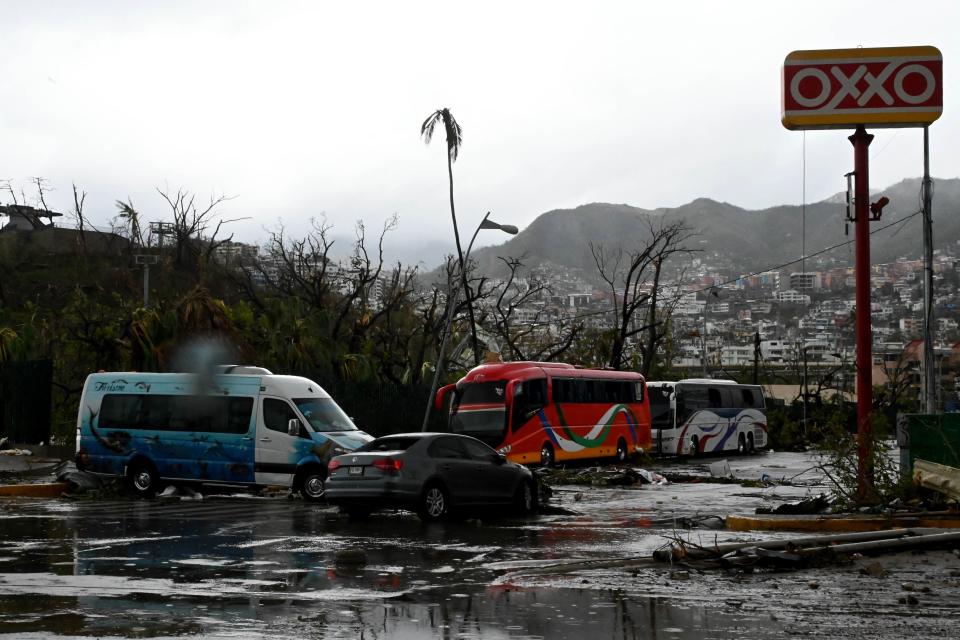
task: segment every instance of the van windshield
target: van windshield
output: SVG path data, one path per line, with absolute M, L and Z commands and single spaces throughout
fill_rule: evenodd
M 314 431 L 321 432 L 337 432 L 358 430 L 357 428 L 332 398 L 297 398 L 293 400 L 297 407 L 310 424 Z

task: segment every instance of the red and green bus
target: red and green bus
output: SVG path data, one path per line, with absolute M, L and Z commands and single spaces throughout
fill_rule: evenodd
M 513 362 L 480 365 L 470 371 L 459 382 L 440 388 L 434 403 L 440 412 L 449 403 L 447 427 L 451 432 L 469 435 L 485 442 L 514 462 L 549 466 L 557 462 L 608 457 L 624 462 L 634 454 L 649 450 L 651 443 L 650 407 L 643 376 L 634 372 L 588 369 L 561 363 L 531 362 Z

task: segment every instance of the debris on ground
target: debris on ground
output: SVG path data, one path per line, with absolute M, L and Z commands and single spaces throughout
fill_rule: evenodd
M 780 505 L 774 508 L 764 507 L 758 507 L 754 513 L 761 514 L 790 515 L 812 515 L 824 513 L 829 509 L 832 503 L 824 493 L 814 497 L 794 502 L 786 503 Z
M 741 567 L 766 567 L 782 569 L 794 569 L 807 567 L 850 563 L 855 554 L 874 554 L 922 549 L 950 548 L 960 543 L 960 532 L 945 532 L 925 528 L 921 529 L 892 529 L 883 531 L 851 533 L 743 543 L 728 543 L 709 546 L 701 546 L 675 537 L 671 544 L 654 552 L 653 559 L 699 570 Z M 883 574 L 882 567 L 867 567 L 867 574 Z
M 55 473 L 58 481 L 71 483 L 77 490 L 82 491 L 101 489 L 104 484 L 103 478 L 90 473 L 78 470 L 72 461 L 66 461 L 57 466 Z
M 913 479 L 915 484 L 938 492 L 956 500 L 960 500 L 960 469 L 941 464 L 920 459 L 915 459 L 914 464 Z
M 661 474 L 643 469 L 625 466 L 615 466 L 605 467 L 594 466 L 582 468 L 541 468 L 536 470 L 537 477 L 542 487 L 547 488 L 553 484 L 565 484 L 599 486 L 631 486 L 641 484 L 654 484 L 658 485 L 667 484 L 668 480 Z
M 733 478 L 734 476 L 728 460 L 724 459 L 716 462 L 711 463 L 708 467 L 712 478 Z
M 189 487 L 185 486 L 168 485 L 156 496 L 159 498 L 169 500 L 175 499 L 186 500 L 203 500 L 203 495 Z

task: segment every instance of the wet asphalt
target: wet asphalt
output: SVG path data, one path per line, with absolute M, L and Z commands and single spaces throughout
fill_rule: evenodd
M 556 486 L 552 504 L 568 511 L 521 518 L 487 511 L 476 518 L 426 525 L 403 511 L 379 513 L 364 521 L 347 520 L 334 509 L 283 498 L 211 495 L 202 500 L 73 499 L 0 501 L 0 634 L 18 637 L 401 638 L 780 638 L 786 635 L 817 635 L 835 628 L 834 637 L 931 637 L 957 627 L 958 614 L 960 559 L 949 552 L 893 564 L 888 578 L 867 580 L 853 567 L 818 570 L 812 574 L 696 574 L 682 580 L 667 566 L 639 571 L 611 568 L 529 576 L 522 569 L 578 560 L 645 557 L 677 534 L 704 542 L 751 539 L 768 534 L 737 534 L 716 529 L 714 516 L 752 512 L 756 507 L 814 495 L 825 489 L 812 456 L 774 453 L 728 460 L 736 477 L 770 482 L 760 487 L 692 482 L 632 487 Z M 910 609 L 898 603 L 902 578 L 929 587 Z M 664 465 L 658 470 L 706 475 L 704 463 Z M 791 486 L 776 483 L 791 477 Z

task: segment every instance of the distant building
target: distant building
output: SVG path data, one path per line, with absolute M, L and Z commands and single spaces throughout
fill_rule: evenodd
M 819 274 L 815 272 L 793 272 L 789 277 L 790 289 L 800 292 L 805 292 L 820 290 L 820 281 Z
M 780 302 L 784 303 L 809 305 L 811 300 L 810 295 L 804 294 L 792 289 L 775 293 L 775 298 Z

